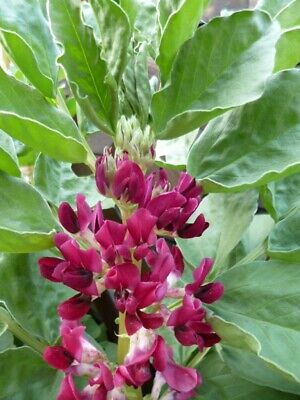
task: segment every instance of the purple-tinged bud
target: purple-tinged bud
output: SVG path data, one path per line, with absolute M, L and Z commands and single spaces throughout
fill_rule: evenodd
M 64 262 L 64 260 L 58 258 L 52 257 L 43 257 L 38 260 L 39 267 L 41 275 L 46 279 L 47 279 L 53 282 L 59 282 L 61 281 L 52 276 L 56 268 L 60 263 Z
M 80 229 L 78 219 L 76 214 L 72 207 L 71 207 L 69 203 L 65 202 L 61 203 L 58 209 L 58 217 L 60 222 L 65 229 L 69 232 L 73 234 L 77 233 Z
M 145 195 L 146 187 L 145 178 L 143 173 L 140 167 L 134 162 L 129 160 L 125 160 L 120 162 L 117 168 L 117 170 L 114 176 L 112 186 L 112 192 L 113 196 L 119 200 L 136 204 L 142 204 Z
M 80 294 L 78 294 L 60 304 L 58 307 L 58 313 L 61 318 L 67 320 L 78 320 L 82 318 L 83 316 L 87 314 L 90 308 L 91 301 L 91 297 L 86 295 Z
M 100 157 L 99 157 L 96 162 L 96 171 L 95 178 L 97 187 L 100 193 L 105 196 L 107 192 L 107 190 L 109 186 L 109 180 L 107 174 L 107 157 L 108 156 L 104 155 Z
M 92 220 L 92 211 L 88 204 L 87 204 L 85 196 L 81 194 L 77 194 L 76 198 L 77 210 L 78 224 L 79 222 L 80 231 L 83 232 L 87 229 Z
M 46 348 L 43 354 L 43 356 L 44 360 L 53 367 L 60 370 L 65 370 L 73 363 L 74 359 L 73 357 L 64 347 L 60 346 L 54 346 L 50 347 L 51 346 L 47 347 Z

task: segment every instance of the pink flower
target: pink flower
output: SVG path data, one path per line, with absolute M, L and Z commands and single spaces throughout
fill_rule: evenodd
M 63 202 L 60 206 L 58 210 L 58 216 L 61 223 L 66 230 L 74 234 L 80 231 L 85 232 L 91 222 L 93 213 L 91 209 L 87 203 L 84 195 L 78 194 L 76 198 L 77 210 L 77 214 L 67 202 Z
M 58 396 L 57 395 L 57 400 L 84 400 L 79 391 L 76 389 L 72 376 L 68 374 L 64 378 L 61 384 L 60 390 Z
M 90 308 L 91 301 L 91 297 L 86 295 L 80 294 L 78 294 L 60 304 L 58 307 L 58 313 L 62 319 L 71 320 L 78 320 L 84 316 L 86 314 L 87 314 Z
M 64 370 L 68 369 L 73 362 L 74 361 L 74 357 L 62 346 L 51 346 L 53 347 L 47 346 L 43 354 L 43 357 L 45 361 L 53 367 L 60 370 Z

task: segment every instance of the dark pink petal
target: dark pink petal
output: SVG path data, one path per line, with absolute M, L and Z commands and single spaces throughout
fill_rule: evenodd
M 94 233 L 97 233 L 102 225 L 103 225 L 104 219 L 101 204 L 102 203 L 98 202 L 93 212 L 91 220 L 91 228 Z
M 158 282 L 140 282 L 137 286 L 133 294 L 136 299 L 138 303 L 138 308 L 142 309 L 160 301 L 163 299 L 167 291 L 167 284 L 165 283 L 162 284 Z
M 81 266 L 80 248 L 76 241 L 71 239 L 64 242 L 60 247 L 60 251 L 65 259 L 71 263 L 72 265 L 77 267 Z
M 203 351 L 204 345 L 204 341 L 201 336 L 198 338 L 194 330 L 187 326 L 180 326 L 174 328 L 174 332 L 177 340 L 184 346 L 187 346 L 198 345 L 200 351 Z
M 170 184 L 166 170 L 162 168 L 160 168 L 159 171 L 159 173 L 156 185 L 155 186 L 160 188 L 163 190 L 168 190 Z
M 98 385 L 103 385 L 106 391 L 110 391 L 114 389 L 114 385 L 113 376 L 111 371 L 102 361 L 101 363 L 97 363 L 94 365 L 100 369 L 100 376 L 95 379 L 92 379 L 90 382 L 91 385 L 100 384 Z
M 180 250 L 177 246 L 173 246 L 172 245 L 171 250 L 175 264 L 175 270 L 179 276 L 181 276 L 184 270 L 184 263 L 183 256 Z
M 157 241 L 156 248 L 156 252 L 149 253 L 146 259 L 148 264 L 151 268 L 151 272 L 150 279 L 153 281 L 164 283 L 166 279 L 170 273 L 172 271 L 176 268 L 173 256 L 168 245 L 165 240 L 161 238 Z
M 93 281 L 93 273 L 83 268 L 78 268 L 76 269 L 67 269 L 63 274 L 63 283 L 68 286 L 76 290 L 80 291 L 85 288 L 89 287 Z
M 97 240 L 104 249 L 107 249 L 109 246 L 122 244 L 124 241 L 125 235 L 127 230 L 126 226 L 125 226 L 114 221 L 106 220 L 103 224 L 102 226 L 95 236 Z
M 158 335 L 157 337 L 155 351 L 154 349 L 153 356 L 153 364 L 154 368 L 158 371 L 163 371 L 167 368 L 168 362 L 171 356 L 171 354 L 170 350 L 166 345 L 165 341 L 162 337 Z
M 96 172 L 95 176 L 96 184 L 98 189 L 101 194 L 106 195 L 107 189 L 109 186 L 109 181 L 107 175 L 106 176 L 107 171 L 106 160 L 107 160 L 106 156 L 102 156 L 97 159 L 96 164 Z
M 215 333 L 211 333 L 209 334 L 203 334 L 202 337 L 204 341 L 204 346 L 207 347 L 211 347 L 216 344 L 220 342 L 221 338 Z
M 106 288 L 111 289 L 119 290 L 128 289 L 135 289 L 140 280 L 140 273 L 138 268 L 134 264 L 128 263 L 124 263 L 115 266 L 109 269 L 105 277 L 105 284 Z
M 157 217 L 159 217 L 167 210 L 171 208 L 183 206 L 186 202 L 186 198 L 179 193 L 174 191 L 172 192 L 163 193 L 152 199 L 147 206 L 147 208 L 151 213 L 153 215 Z
M 67 241 L 73 239 L 70 236 L 63 232 L 59 232 L 54 235 L 54 241 L 55 245 L 59 250 L 61 246 L 61 245 Z
M 221 298 L 224 292 L 224 285 L 220 282 L 216 282 L 214 283 L 210 283 L 200 287 L 198 291 L 196 291 L 194 295 L 203 302 L 209 304 L 210 304 Z
M 70 375 L 66 375 L 63 380 L 60 389 L 59 393 L 57 397 L 57 400 L 84 400 L 80 393 L 75 387 L 72 376 Z
M 173 230 L 173 228 L 168 226 L 171 225 L 175 222 L 174 221 L 178 220 L 180 213 L 181 208 L 179 207 L 172 207 L 167 209 L 160 215 L 160 216 L 157 223 L 157 228 L 160 229 Z
M 157 220 L 157 218 L 152 215 L 147 209 L 142 208 L 135 211 L 132 215 L 127 221 L 127 226 L 128 230 L 136 245 L 140 244 L 140 242 L 148 243 L 149 244 L 153 244 L 155 240 L 155 236 L 152 233 Z
M 175 188 L 177 190 L 186 197 L 188 198 L 192 198 L 200 196 L 202 189 L 197 183 L 195 179 L 190 175 L 188 173 L 182 172 L 180 176 L 179 180 Z
M 138 164 L 130 160 L 125 160 L 120 163 L 114 176 L 112 186 L 112 192 L 114 196 L 118 199 L 122 197 L 127 201 L 138 204 L 142 203 L 145 195 L 146 185 L 144 175 Z
M 166 368 L 162 371 L 162 375 L 163 375 L 168 385 L 173 389 L 179 392 L 183 392 L 184 393 L 189 392 L 196 388 L 199 383 L 199 378 L 196 370 L 192 368 L 185 367 L 178 365 L 173 362 L 169 362 Z
M 129 336 L 133 335 L 134 334 L 143 326 L 141 322 L 137 317 L 135 314 L 130 314 L 126 313 L 125 322 L 126 330 Z
M 167 322 L 167 326 L 181 326 L 192 320 L 199 320 L 199 321 L 203 318 L 205 314 L 205 310 L 201 306 L 201 302 L 199 299 L 195 299 L 190 296 L 186 295 L 183 300 L 183 305 L 172 312 Z
M 205 279 L 208 274 L 212 268 L 213 264 L 213 260 L 209 258 L 204 258 L 201 262 L 199 266 L 193 272 L 194 282 L 185 286 L 185 290 L 188 295 L 194 294 L 195 292 L 199 290 Z
M 190 224 L 187 224 L 177 232 L 179 237 L 188 239 L 189 238 L 198 237 L 202 235 L 204 231 L 208 228 L 209 224 L 210 223 L 206 222 L 203 214 L 200 214 L 196 219 L 194 223 Z
M 58 209 L 58 217 L 60 222 L 65 229 L 71 233 L 75 234 L 75 233 L 79 232 L 80 228 L 79 229 L 79 224 L 76 213 L 70 205 L 70 204 L 66 202 L 62 202 L 64 203 L 61 203 Z
M 87 269 L 92 272 L 99 273 L 102 271 L 102 261 L 100 256 L 97 251 L 93 248 L 89 248 L 89 249 L 80 251 L 80 256 L 82 263 L 83 266 Z
M 73 357 L 64 347 L 60 346 L 54 346 L 50 347 L 50 346 L 44 350 L 43 357 L 46 362 L 56 369 L 65 370 L 73 363 L 74 359 Z
M 78 320 L 84 316 L 86 314 L 87 314 L 90 308 L 91 301 L 91 297 L 86 295 L 78 294 L 69 299 L 62 303 L 58 306 L 58 313 L 62 319 L 71 320 Z
M 38 262 L 41 275 L 45 278 L 51 281 L 56 282 L 60 282 L 60 280 L 53 276 L 52 276 L 57 266 L 65 260 L 53 257 L 42 257 L 44 258 L 40 258 Z
M 138 261 L 146 257 L 149 252 L 149 244 L 148 246 L 147 242 L 136 247 L 136 249 L 134 251 L 134 258 Z
M 64 320 L 61 326 L 61 330 L 62 342 L 64 346 L 73 357 L 79 362 L 81 362 L 83 352 L 82 345 L 82 340 L 84 335 L 85 329 L 82 325 L 77 325 L 76 326 L 77 322 L 69 321 Z
M 141 311 L 137 311 L 137 314 L 145 329 L 156 329 L 160 327 L 163 324 L 164 320 L 163 316 L 159 313 L 151 313 L 149 314 Z
M 91 222 L 92 218 L 92 211 L 88 204 L 87 203 L 84 195 L 80 194 L 76 195 L 77 211 L 78 220 L 81 232 L 84 232 L 88 227 Z

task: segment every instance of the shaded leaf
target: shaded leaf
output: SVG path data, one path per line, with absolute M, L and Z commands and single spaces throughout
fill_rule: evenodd
M 103 50 L 103 55 L 106 60 L 111 73 L 115 78 L 117 82 L 119 82 L 126 65 L 128 48 L 131 36 L 131 29 L 129 20 L 125 12 L 117 3 L 112 0 L 92 0 L 91 3 L 96 16 L 101 34 L 101 42 Z
M 32 84 L 42 92 L 46 97 L 55 97 L 58 70 L 56 62 L 57 49 L 55 45 L 50 31 L 48 22 L 44 14 L 43 6 L 39 0 L 10 0 L 9 5 L 5 1 L 0 2 L 0 28 L 5 43 L 11 56 L 20 69 Z
M 300 26 L 300 1 L 298 0 L 294 0 L 291 2 L 277 14 L 276 18 L 279 22 L 282 28 L 285 29 L 293 28 L 297 26 Z
M 212 121 L 194 144 L 189 155 L 187 167 L 190 173 L 203 181 L 206 191 L 237 191 L 259 186 L 276 179 L 295 173 L 300 170 L 299 148 L 298 144 L 300 136 L 300 116 L 299 112 L 300 102 L 300 92 L 294 90 L 300 83 L 300 70 L 289 70 L 277 74 L 269 79 L 264 93 L 261 98 Z
M 159 54 L 156 60 L 156 62 L 160 69 L 160 75 L 162 83 L 164 83 L 168 80 L 174 60 L 178 51 L 185 41 L 189 39 L 194 34 L 204 10 L 208 2 L 207 0 L 184 0 L 181 4 L 170 16 L 167 21 L 163 30 L 159 48 Z
M 18 81 L 12 77 L 7 75 L 0 68 L 0 126 L 6 133 L 38 151 L 41 151 L 55 158 L 71 162 L 85 162 L 87 157 L 87 151 L 81 141 L 80 134 L 73 120 L 66 114 L 62 112 L 47 102 L 43 96 L 36 90 Z
M 259 0 L 257 4 L 257 8 L 261 9 L 267 12 L 273 17 L 274 17 L 290 3 L 294 0 Z
M 0 251 L 19 253 L 17 252 L 31 252 L 52 247 L 53 245 L 52 237 L 58 225 L 53 216 L 49 207 L 46 202 L 36 190 L 30 185 L 26 183 L 21 179 L 12 177 L 0 172 L 0 186 L 2 189 L 0 199 Z
M 0 170 L 4 171 L 9 174 L 12 175 L 16 176 L 20 176 L 20 171 L 13 141 L 4 131 L 0 130 Z
M 274 70 L 273 72 L 277 72 L 284 69 L 295 68 L 300 61 L 300 29 L 291 29 L 283 32 L 276 46 L 276 54 Z
M 281 259 L 294 262 L 300 262 L 300 206 L 289 213 L 287 217 L 277 223 L 274 229 L 271 233 L 269 239 L 268 248 L 268 252 L 271 257 L 275 259 Z
M 49 0 L 49 10 L 52 30 L 57 41 L 63 48 L 58 60 L 63 66 L 73 93 L 78 102 L 91 121 L 101 129 L 108 133 L 113 134 L 115 126 L 118 109 L 116 88 L 116 84 L 108 71 L 106 64 L 100 57 L 100 51 L 95 41 L 92 30 L 89 26 L 83 24 L 80 15 L 80 0 Z
M 206 25 L 198 29 L 193 37 L 183 45 L 178 53 L 173 66 L 171 77 L 171 83 L 153 96 L 152 106 L 153 124 L 157 137 L 165 139 L 179 136 L 199 127 L 218 115 L 228 110 L 259 98 L 264 90 L 264 85 L 273 68 L 275 53 L 275 47 L 280 31 L 278 22 L 272 23 L 268 14 L 258 11 L 241 11 L 226 17 L 215 18 Z M 233 34 L 239 32 L 238 36 Z

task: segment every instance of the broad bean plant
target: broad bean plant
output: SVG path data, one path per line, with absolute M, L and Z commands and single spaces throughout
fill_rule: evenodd
M 208 20 L 204 11 L 213 3 L 206 0 L 0 0 L 0 38 L 1 48 L 0 95 L 0 399 L 8 400 L 160 400 L 258 400 L 297 400 L 300 395 L 300 71 L 300 0 L 260 0 L 255 9 L 228 12 Z

